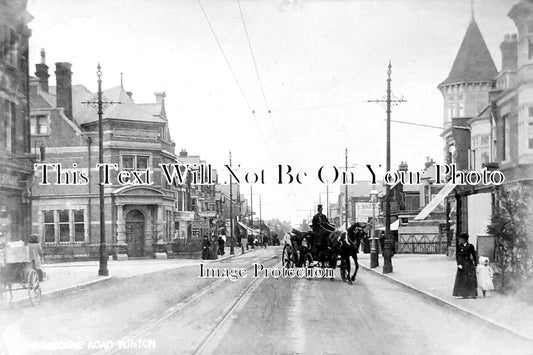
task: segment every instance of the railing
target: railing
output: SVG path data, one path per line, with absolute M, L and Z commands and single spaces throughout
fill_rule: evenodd
M 398 248 L 397 252 L 400 253 L 425 254 L 446 254 L 447 250 L 447 241 L 437 233 L 413 233 L 411 234 L 400 234 L 397 248 Z

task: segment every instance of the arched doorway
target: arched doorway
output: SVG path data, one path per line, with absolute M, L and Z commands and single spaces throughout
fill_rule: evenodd
M 128 255 L 136 257 L 140 257 L 144 256 L 145 230 L 145 219 L 143 213 L 138 210 L 132 210 L 127 214 L 126 219 L 126 238 Z

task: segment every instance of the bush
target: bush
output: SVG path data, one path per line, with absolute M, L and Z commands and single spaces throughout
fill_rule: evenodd
M 528 206 L 529 196 L 526 188 L 520 186 L 513 189 L 500 188 L 496 192 L 496 198 L 491 223 L 488 227 L 488 232 L 495 236 L 496 244 L 496 265 L 500 268 L 501 282 L 501 290 L 505 292 L 517 290 L 529 280 L 533 277 L 533 257 L 531 251 L 531 241 L 528 240 L 526 224 L 528 216 Z

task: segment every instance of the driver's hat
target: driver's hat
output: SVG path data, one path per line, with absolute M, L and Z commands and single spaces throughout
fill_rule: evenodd
M 318 204 L 317 207 L 318 208 L 323 208 L 323 205 L 322 204 Z

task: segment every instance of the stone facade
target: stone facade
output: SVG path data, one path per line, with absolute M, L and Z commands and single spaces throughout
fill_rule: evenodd
M 28 43 L 31 33 L 27 25 L 32 19 L 31 15 L 26 11 L 27 1 L 12 1 L 0 0 L 0 155 L 0 232 L 6 241 L 27 240 L 31 230 L 31 182 L 33 171 L 33 155 L 31 155 L 28 90 L 29 73 L 28 60 Z

